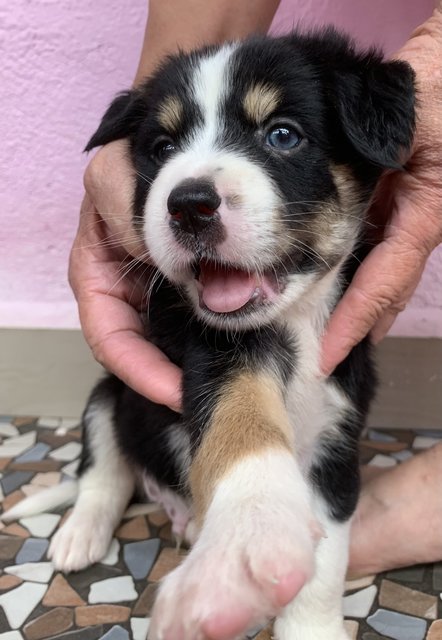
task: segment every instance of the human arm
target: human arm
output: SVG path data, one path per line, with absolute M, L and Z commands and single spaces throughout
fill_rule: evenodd
M 323 340 L 322 369 L 325 374 L 330 373 L 345 357 L 356 343 L 370 333 L 373 342 L 379 342 L 386 334 L 398 313 L 404 309 L 419 282 L 426 262 L 431 252 L 442 240 L 442 0 L 438 0 L 433 16 L 416 30 L 395 57 L 407 61 L 415 70 L 418 96 L 416 134 L 412 152 L 405 171 L 386 175 L 380 185 L 375 202 L 370 213 L 374 222 L 383 228 L 383 237 L 366 258 L 357 271 L 350 286 L 332 316 Z
M 139 312 L 147 274 L 138 268 L 132 269 L 127 276 L 123 275 L 129 267 L 130 256 L 141 256 L 144 249 L 133 231 L 131 201 L 134 185 L 132 169 L 128 159 L 126 142 L 118 141 L 105 146 L 96 154 L 87 167 L 84 180 L 86 193 L 81 210 L 79 227 L 70 256 L 69 279 L 78 303 L 81 324 L 85 337 L 97 360 L 135 390 L 154 401 L 179 411 L 181 404 L 181 372 L 156 347 L 145 340 Z M 163 57 L 180 49 L 189 50 L 203 43 L 215 43 L 267 30 L 280 0 L 211 0 L 151 0 L 150 9 L 140 61 L 135 79 L 135 85 L 151 73 Z

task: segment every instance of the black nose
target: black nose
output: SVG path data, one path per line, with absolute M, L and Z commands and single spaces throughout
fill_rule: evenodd
M 221 203 L 221 199 L 217 193 L 214 187 L 210 182 L 194 179 L 189 179 L 181 183 L 173 189 L 168 198 L 167 204 L 168 210 L 172 217 L 174 224 L 178 226 L 181 230 L 189 233 L 196 234 L 206 228 L 214 220 L 214 215 Z

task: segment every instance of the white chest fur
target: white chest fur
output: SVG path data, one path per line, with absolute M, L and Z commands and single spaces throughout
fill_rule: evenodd
M 285 314 L 284 322 L 293 336 L 296 352 L 293 375 L 287 389 L 286 404 L 294 434 L 295 453 L 304 472 L 308 471 L 315 456 L 319 452 L 317 444 L 319 436 L 326 434 L 333 436 L 340 421 L 351 408 L 350 401 L 332 379 L 324 377 L 320 369 L 320 360 L 321 338 L 338 290 L 337 273 L 332 272 L 315 285 L 308 294 Z

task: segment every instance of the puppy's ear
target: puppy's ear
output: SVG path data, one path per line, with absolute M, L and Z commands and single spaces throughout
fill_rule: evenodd
M 136 131 L 143 117 L 146 113 L 146 103 L 140 92 L 136 90 L 121 93 L 115 98 L 105 113 L 97 130 L 93 135 L 87 144 L 84 150 L 88 152 L 95 147 L 103 145 L 115 140 L 127 137 Z
M 350 69 L 338 73 L 337 82 L 337 106 L 344 132 L 354 149 L 368 161 L 384 168 L 400 168 L 403 155 L 412 145 L 415 122 L 415 106 L 414 72 L 407 63 L 400 61 L 382 62 L 377 54 L 368 54 L 358 60 L 357 65 Z

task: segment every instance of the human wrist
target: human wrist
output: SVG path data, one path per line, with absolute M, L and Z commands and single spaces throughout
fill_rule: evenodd
M 220 43 L 224 41 L 243 38 L 254 33 L 266 33 L 281 0 L 243 0 L 239 3 L 235 0 L 185 0 L 170 0 L 166 3 L 162 0 L 150 0 L 149 13 L 140 60 L 134 81 L 135 87 L 152 73 L 165 57 L 178 51 L 189 51 L 203 45 Z

